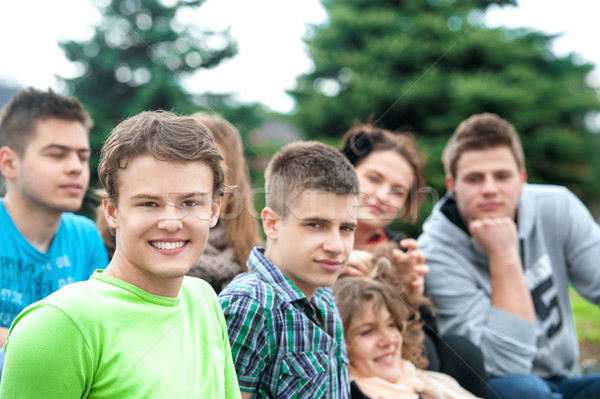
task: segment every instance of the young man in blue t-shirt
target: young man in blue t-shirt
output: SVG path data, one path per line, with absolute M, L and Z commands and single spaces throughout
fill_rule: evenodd
M 3 111 L 0 120 L 0 170 L 4 179 L 6 194 L 0 201 L 0 272 L 1 293 L 0 298 L 0 347 L 4 346 L 8 329 L 15 318 L 26 306 L 45 297 L 65 285 L 78 281 L 88 279 L 95 269 L 105 267 L 108 262 L 107 252 L 93 221 L 87 218 L 71 213 L 80 209 L 89 182 L 90 174 L 88 162 L 91 153 L 88 134 L 92 121 L 78 99 L 58 95 L 50 90 L 46 92 L 28 88 L 18 92 Z

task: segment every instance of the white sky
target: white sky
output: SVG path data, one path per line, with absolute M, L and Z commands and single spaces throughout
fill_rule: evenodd
M 326 14 L 318 0 L 207 0 L 196 15 L 203 19 L 200 24 L 220 29 L 231 25 L 232 33 L 238 42 L 239 55 L 210 71 L 200 73 L 185 83 L 193 92 L 235 93 L 239 101 L 260 101 L 278 112 L 289 112 L 293 106 L 293 101 L 283 90 L 293 88 L 297 76 L 309 70 L 312 64 L 308 58 L 301 37 L 305 34 L 306 23 L 320 23 L 326 20 Z M 70 77 L 75 73 L 75 68 L 67 61 L 56 41 L 67 39 L 82 40 L 91 37 L 92 26 L 99 16 L 91 0 L 0 0 L 0 82 L 15 85 L 32 86 L 44 89 L 55 86 L 55 75 Z M 553 46 L 558 55 L 578 53 L 582 60 L 600 65 L 600 47 L 597 43 L 600 32 L 594 0 L 519 0 L 519 7 L 495 8 L 486 15 L 486 22 L 491 26 L 529 27 L 549 33 L 562 33 Z

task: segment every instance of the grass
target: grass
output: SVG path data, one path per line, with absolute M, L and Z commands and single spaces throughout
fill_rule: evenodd
M 579 296 L 575 290 L 571 288 L 570 293 L 572 307 L 574 314 L 575 322 L 580 342 L 591 342 L 600 345 L 600 308 L 596 305 Z

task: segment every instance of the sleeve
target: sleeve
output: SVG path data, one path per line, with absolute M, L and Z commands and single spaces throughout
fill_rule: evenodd
M 481 348 L 484 358 L 486 370 L 490 375 L 498 376 L 517 373 L 530 374 L 536 351 L 537 329 L 536 324 L 528 322 L 491 305 L 490 293 L 483 287 L 489 286 L 489 281 L 485 282 L 478 274 L 465 254 L 459 253 L 457 249 L 425 244 L 421 247 L 427 254 L 427 263 L 430 267 L 430 272 L 426 277 L 426 293 L 434 302 L 438 324 L 442 334 L 451 333 L 466 336 L 477 346 Z
M 561 223 L 568 225 L 567 229 L 557 228 L 558 231 L 566 232 L 565 243 L 565 252 L 569 276 L 573 286 L 580 295 L 592 302 L 600 306 L 600 227 L 586 207 L 574 194 L 567 190 L 568 204 L 556 214 L 567 215 Z
M 0 389 L 0 398 L 33 398 L 64 399 L 85 397 L 89 391 L 93 375 L 93 368 L 89 349 L 80 331 L 70 318 L 61 311 L 49 305 L 37 304 L 25 310 L 14 322 L 5 349 L 6 355 Z
M 244 295 L 220 295 L 219 298 L 226 322 L 233 361 L 237 374 L 240 390 L 247 392 L 254 392 L 257 388 L 262 376 L 267 368 L 272 363 L 271 354 L 273 353 L 269 333 L 273 331 L 271 314 L 254 299 Z
M 225 367 L 224 371 L 225 381 L 225 395 L 226 399 L 233 398 L 237 399 L 241 398 L 237 375 L 233 362 L 231 349 L 227 327 L 223 314 L 219 307 L 219 322 L 221 326 L 223 347 L 223 353 L 225 353 Z

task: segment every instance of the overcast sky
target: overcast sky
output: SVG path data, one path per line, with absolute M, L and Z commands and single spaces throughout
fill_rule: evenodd
M 301 39 L 305 32 L 307 23 L 323 23 L 327 17 L 318 0 L 208 0 L 201 7 L 202 20 L 210 27 L 219 29 L 230 26 L 239 46 L 239 54 L 233 59 L 225 62 L 212 71 L 200 73 L 186 83 L 193 92 L 235 93 L 239 101 L 259 101 L 279 112 L 289 112 L 293 106 L 293 100 L 283 91 L 294 86 L 296 76 L 309 70 L 312 64 L 307 56 Z M 77 70 L 66 60 L 56 41 L 63 39 L 83 40 L 91 36 L 92 26 L 99 17 L 92 0 L 0 0 L 0 55 L 0 81 L 4 83 L 42 88 L 55 87 L 54 75 L 71 77 Z M 486 24 L 493 26 L 529 27 L 549 33 L 562 33 L 553 46 L 559 56 L 573 52 L 580 55 L 582 60 L 600 65 L 600 47 L 597 43 L 600 31 L 597 19 L 596 0 L 519 0 L 519 7 L 493 8 L 486 16 Z M 600 81 L 597 77 L 592 84 Z

